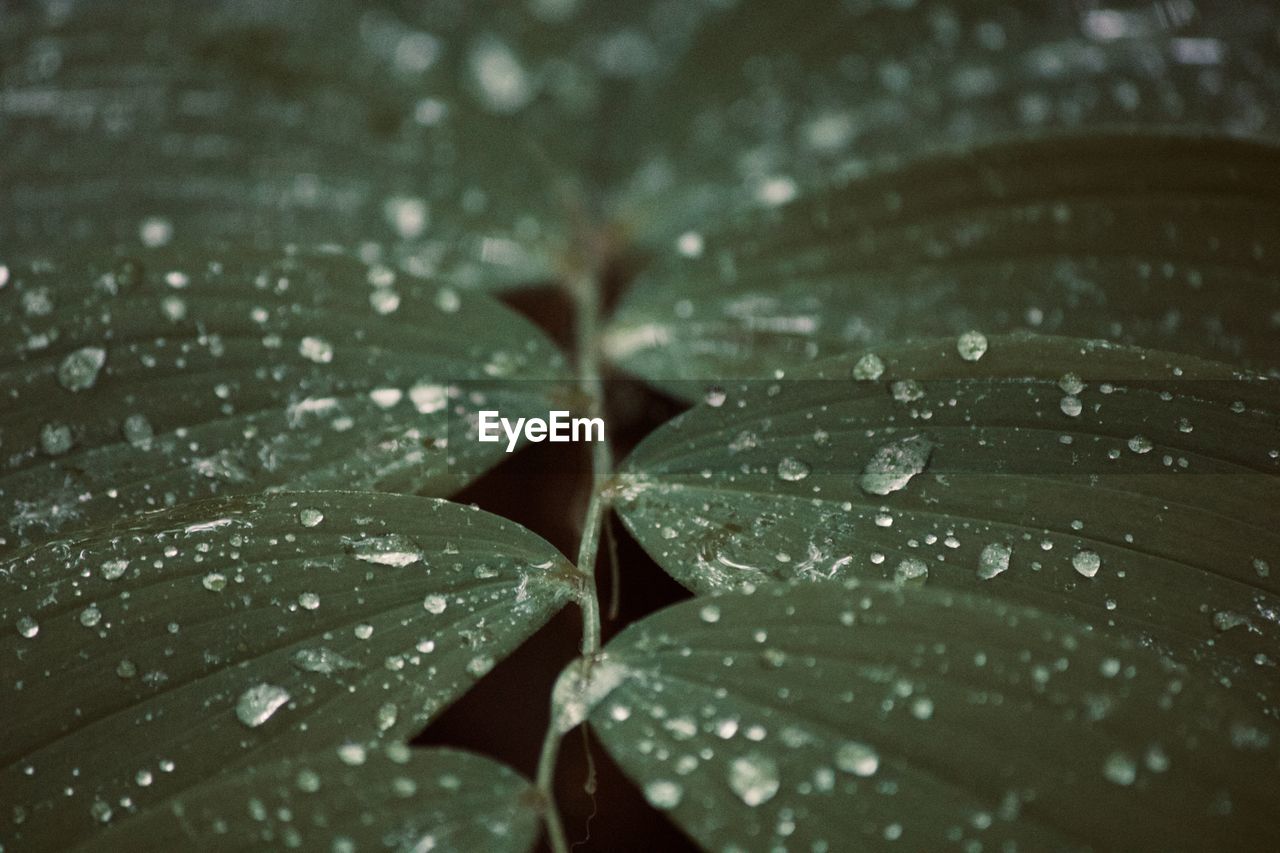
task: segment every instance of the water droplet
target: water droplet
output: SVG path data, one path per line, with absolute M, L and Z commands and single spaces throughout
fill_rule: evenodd
M 226 576 L 221 573 L 216 572 L 212 572 L 203 576 L 202 584 L 205 589 L 212 592 L 219 592 L 226 588 L 227 582 Z
M 61 362 L 57 370 L 57 378 L 60 385 L 68 391 L 76 392 L 90 389 L 95 383 L 99 373 L 106 360 L 106 351 L 100 347 L 86 346 L 71 352 Z
M 125 418 L 121 426 L 122 437 L 132 446 L 140 449 L 146 449 L 154 435 L 154 428 L 146 416 L 142 414 L 134 414 Z
M 311 592 L 304 592 L 298 595 L 298 602 L 299 606 L 306 610 L 315 610 L 319 608 L 320 604 L 320 598 L 318 594 Z
M 80 612 L 79 619 L 80 623 L 86 627 L 93 627 L 99 624 L 102 615 L 100 609 L 93 605 L 90 605 Z
M 1069 417 L 1078 417 L 1081 413 L 1083 408 L 1081 400 L 1075 396 L 1069 395 L 1061 398 L 1060 403 L 1060 410 Z
M 869 777 L 877 771 L 879 766 L 879 758 L 877 752 L 870 746 L 864 743 L 855 741 L 849 741 L 842 744 L 837 750 L 835 756 L 835 764 L 840 770 L 862 777 Z
M 526 105 L 534 96 L 534 88 L 531 80 L 518 58 L 506 44 L 494 37 L 487 37 L 473 46 L 468 58 L 469 69 L 484 103 L 491 111 L 508 114 L 516 112 Z
M 891 395 L 895 401 L 904 403 L 917 401 L 925 396 L 925 392 L 920 383 L 912 379 L 898 380 L 891 383 L 890 390 Z
M 76 443 L 71 429 L 68 425 L 56 422 L 51 422 L 43 425 L 40 434 L 40 443 L 42 451 L 48 456 L 58 456 L 69 452 Z
M 995 577 L 1008 569 L 1012 551 L 1010 547 L 1001 543 L 992 543 L 985 546 L 980 555 L 978 573 L 978 577 L 983 580 L 988 580 Z
M 424 609 L 433 614 L 438 615 L 444 613 L 447 607 L 447 601 L 444 596 L 435 594 L 425 596 L 423 605 Z
M 718 605 L 712 604 L 707 604 L 700 609 L 699 614 L 701 620 L 706 623 L 713 624 L 719 621 L 721 613 Z
M 1216 630 L 1223 632 L 1229 631 L 1240 627 L 1253 628 L 1247 617 L 1237 612 L 1224 610 L 1213 613 L 1213 624 Z
M 461 306 L 461 298 L 457 291 L 452 288 L 445 287 L 437 291 L 433 302 L 442 313 L 451 314 L 457 313 Z
M 1106 760 L 1103 767 L 1103 774 L 1106 779 L 1114 784 L 1122 786 L 1128 786 L 1133 784 L 1136 778 L 1137 766 L 1133 758 L 1123 752 L 1114 752 Z
M 988 339 L 981 333 L 977 331 L 969 331 L 960 335 L 957 340 L 956 349 L 961 358 L 970 362 L 975 362 L 982 358 L 988 348 Z
M 321 777 L 313 770 L 304 768 L 297 773 L 295 780 L 297 788 L 305 793 L 315 793 L 321 788 Z
M 385 731 L 394 726 L 398 718 L 398 707 L 393 703 L 390 702 L 382 704 L 377 710 L 376 715 L 376 723 L 379 731 Z
M 139 239 L 146 248 L 159 248 L 168 244 L 173 236 L 174 228 L 171 222 L 166 218 L 158 216 L 150 216 L 141 221 L 139 225 Z
M 303 508 L 299 513 L 299 521 L 305 528 L 314 528 L 324 521 L 324 515 L 319 509 L 311 508 Z
M 1078 375 L 1072 372 L 1068 372 L 1061 377 L 1058 382 L 1058 386 L 1065 394 L 1073 396 L 1078 395 L 1084 390 L 1085 384 Z
M 422 557 L 421 552 L 413 541 L 407 537 L 399 534 L 389 534 L 384 536 L 366 538 L 348 544 L 349 551 L 359 560 L 392 567 L 402 567 L 418 562 Z
M 811 466 L 807 463 L 794 457 L 789 456 L 784 458 L 777 464 L 777 475 L 779 479 L 790 482 L 797 482 L 805 479 L 811 472 Z
M 1072 564 L 1074 569 L 1082 576 L 1088 578 L 1094 577 L 1097 573 L 1101 564 L 1101 558 L 1096 552 L 1088 550 L 1082 550 L 1074 554 L 1072 558 Z
M 885 370 L 884 362 L 879 356 L 873 353 L 866 353 L 860 357 L 853 367 L 852 372 L 852 379 L 859 381 L 874 381 L 880 379 Z
M 484 675 L 491 670 L 495 663 L 493 658 L 488 655 L 479 655 L 472 658 L 466 666 L 467 672 L 478 678 Z
M 91 815 L 100 823 L 108 823 L 111 819 L 113 815 L 113 811 L 110 805 L 106 802 L 96 798 L 90 808 Z
M 695 231 L 689 231 L 680 235 L 677 241 L 677 250 L 679 254 L 686 258 L 693 259 L 699 258 L 703 254 L 704 248 L 704 240 L 701 234 Z
M 707 405 L 716 408 L 722 407 L 727 397 L 725 390 L 718 386 L 711 386 L 706 389 L 704 398 Z
M 911 584 L 915 585 L 922 584 L 928 579 L 928 566 L 923 560 L 913 557 L 909 557 L 904 559 L 896 566 L 894 577 L 895 582 L 901 585 Z
M 730 787 L 748 807 L 758 806 L 773 798 L 780 788 L 777 763 L 772 759 L 760 753 L 753 752 L 733 760 L 730 766 L 728 781 Z
M 333 361 L 334 351 L 332 344 L 325 339 L 313 336 L 307 336 L 302 338 L 299 344 L 299 354 L 305 358 L 317 364 L 326 364 Z
M 1137 454 L 1145 454 L 1151 451 L 1154 445 L 1149 439 L 1141 435 L 1135 435 L 1128 440 L 1127 445 L 1129 450 Z
M 927 465 L 934 446 L 933 442 L 920 435 L 914 435 L 891 442 L 877 449 L 865 466 L 860 479 L 860 487 L 870 494 L 886 495 L 903 489 L 913 477 L 923 471 Z
M 340 759 L 343 763 L 349 766 L 359 766 L 364 764 L 367 757 L 367 752 L 364 746 L 358 743 L 348 742 L 339 746 L 337 751 Z
M 299 670 L 324 674 L 331 674 L 338 671 L 357 668 L 358 664 L 336 652 L 325 647 L 299 649 L 294 655 L 292 661 L 294 666 Z
M 787 176 L 775 176 L 762 181 L 756 192 L 757 201 L 763 205 L 771 207 L 781 206 L 790 202 L 796 197 L 799 188 L 794 180 Z
M 241 723 L 250 728 L 255 728 L 266 722 L 281 707 L 289 701 L 290 695 L 285 688 L 267 683 L 260 683 L 244 691 L 237 701 L 235 712 Z
M 646 784 L 644 790 L 645 796 L 650 804 L 659 809 L 671 809 L 679 805 L 683 795 L 683 788 L 679 783 L 667 780 L 654 780 Z
M 109 581 L 118 579 L 123 576 L 128 567 L 130 562 L 128 559 L 121 558 L 105 561 L 100 568 L 100 574 L 103 579 Z
M 23 637 L 29 639 L 36 637 L 39 631 L 39 626 L 36 620 L 29 616 L 22 616 L 16 622 L 16 628 L 19 634 Z

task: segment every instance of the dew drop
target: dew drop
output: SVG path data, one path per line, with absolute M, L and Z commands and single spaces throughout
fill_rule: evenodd
M 206 590 L 213 592 L 219 592 L 226 588 L 227 582 L 226 575 L 216 572 L 212 572 L 203 576 L 202 585 Z
M 40 432 L 40 443 L 42 451 L 49 456 L 60 456 L 70 451 L 75 444 L 75 440 L 71 429 L 68 425 L 56 422 L 51 422 L 43 425 Z
M 260 683 L 244 691 L 237 701 L 235 712 L 241 723 L 250 728 L 256 728 L 266 722 L 281 707 L 289 701 L 290 695 L 286 688 L 266 683 Z
M 293 656 L 292 661 L 294 667 L 302 671 L 326 674 L 331 674 L 335 672 L 357 668 L 358 664 L 336 652 L 325 647 L 299 649 Z
M 307 336 L 302 338 L 299 344 L 299 354 L 310 361 L 319 364 L 326 364 L 332 362 L 334 354 L 333 344 L 323 338 L 312 336 Z
M 1072 564 L 1075 571 L 1084 577 L 1091 578 L 1095 576 L 1100 568 L 1101 562 L 1100 556 L 1096 552 L 1088 550 L 1083 550 L 1074 554 L 1072 558 Z
M 447 609 L 447 600 L 443 595 L 433 594 L 425 597 L 423 604 L 424 609 L 430 613 L 437 615 L 442 614 Z
M 911 479 L 925 469 L 934 448 L 934 443 L 919 434 L 891 442 L 878 448 L 866 464 L 860 478 L 860 486 L 867 494 L 886 495 L 900 490 L 906 486 Z
M 886 368 L 881 358 L 873 353 L 866 353 L 859 358 L 852 370 L 852 379 L 860 381 L 874 381 L 880 379 Z
M 92 627 L 96 626 L 100 623 L 102 615 L 98 607 L 91 605 L 83 609 L 79 615 L 79 620 L 82 625 L 86 627 Z
M 134 414 L 125 418 L 121 426 L 121 433 L 124 438 L 132 447 L 144 449 L 149 446 L 150 441 L 154 436 L 154 428 L 146 416 L 142 414 Z
M 57 370 L 57 378 L 60 385 L 68 391 L 77 392 L 92 388 L 106 360 L 106 351 L 100 347 L 86 346 L 71 352 L 61 362 Z
M 1135 435 L 1128 440 L 1127 445 L 1130 451 L 1139 455 L 1149 453 L 1153 448 L 1153 444 L 1151 440 L 1141 435 Z
M 671 809 L 679 805 L 683 795 L 683 788 L 679 783 L 667 780 L 655 780 L 647 783 L 644 789 L 645 796 L 650 804 L 659 809 Z
M 978 573 L 978 577 L 983 580 L 988 580 L 994 578 L 1008 569 L 1012 551 L 1010 547 L 1001 543 L 992 543 L 985 546 L 980 555 Z
M 39 626 L 36 620 L 29 616 L 22 616 L 16 622 L 16 629 L 21 636 L 27 639 L 31 639 L 37 636 L 39 632 Z
M 794 457 L 789 456 L 784 458 L 777 464 L 777 475 L 780 480 L 791 482 L 797 482 L 805 479 L 811 472 L 811 466 L 807 463 Z
M 349 544 L 348 549 L 359 560 L 385 566 L 402 567 L 418 562 L 422 557 L 421 552 L 413 541 L 407 537 L 399 534 L 388 534 L 388 535 L 363 539 Z
M 1114 784 L 1121 786 L 1128 786 L 1133 784 L 1136 778 L 1137 766 L 1133 758 L 1121 752 L 1114 752 L 1106 760 L 1103 767 L 1103 774 L 1106 779 Z
M 1069 372 L 1060 377 L 1058 382 L 1058 386 L 1065 394 L 1073 396 L 1080 394 L 1084 390 L 1085 385 L 1081 378 L 1073 372 Z
M 322 523 L 324 519 L 324 515 L 319 509 L 311 508 L 303 508 L 299 513 L 299 521 L 304 527 L 313 528 Z
M 956 349 L 961 358 L 970 362 L 975 362 L 982 358 L 988 348 L 988 340 L 985 335 L 977 331 L 969 331 L 960 335 L 957 340 Z
M 874 774 L 879 766 L 879 758 L 877 752 L 867 744 L 855 741 L 847 741 L 838 748 L 835 755 L 835 764 L 841 770 L 862 777 L 868 777 Z
M 777 793 L 780 787 L 777 764 L 774 760 L 760 753 L 754 752 L 734 759 L 730 766 L 728 781 L 730 787 L 748 807 L 758 806 L 772 799 Z
M 100 576 L 105 580 L 111 581 L 118 579 L 123 576 L 129 565 L 130 561 L 128 559 L 121 558 L 105 561 L 100 568 Z
M 894 580 L 900 585 L 910 584 L 915 585 L 923 584 L 928 578 L 928 568 L 926 563 L 919 558 L 909 557 L 902 560 L 895 569 Z
M 1069 417 L 1077 417 L 1081 414 L 1083 407 L 1080 398 L 1072 395 L 1061 397 L 1060 404 L 1060 410 Z
M 894 381 L 890 386 L 890 394 L 895 401 L 905 403 L 917 401 L 925 396 L 925 391 L 920 383 L 912 379 Z

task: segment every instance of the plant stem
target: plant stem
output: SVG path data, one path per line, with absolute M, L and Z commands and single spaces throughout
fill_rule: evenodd
M 600 611 L 594 571 L 599 548 L 600 536 L 606 505 L 601 491 L 612 469 L 612 455 L 606 431 L 603 441 L 592 443 L 591 478 L 591 496 L 584 523 L 577 564 L 586 584 L 582 603 L 583 619 L 582 655 L 589 656 L 599 651 L 601 643 Z M 588 400 L 588 417 L 604 419 L 604 390 L 602 378 L 599 327 L 601 310 L 599 284 L 593 276 L 581 275 L 574 279 L 570 289 L 575 301 L 575 338 L 579 386 Z
M 537 772 L 536 785 L 543 798 L 543 817 L 547 832 L 549 845 L 555 853 L 568 853 L 569 849 L 564 830 L 553 795 L 554 785 L 554 769 L 562 735 L 556 730 L 554 708 L 553 718 L 544 738 Z
M 578 601 L 583 620 L 581 651 L 583 665 L 601 650 L 601 619 L 595 569 L 607 504 L 603 488 L 612 469 L 612 455 L 606 430 L 603 440 L 592 444 L 591 471 L 591 495 L 583 525 L 582 536 L 576 565 L 583 585 Z M 601 308 L 599 283 L 595 277 L 584 273 L 571 280 L 568 288 L 575 304 L 575 349 L 579 388 L 586 398 L 589 418 L 604 418 L 604 389 L 601 374 L 601 357 L 599 335 Z M 557 724 L 557 710 L 553 702 L 551 723 L 545 736 L 538 765 L 536 785 L 544 801 L 543 814 L 550 846 L 555 853 L 568 853 L 569 849 L 554 797 L 554 772 L 562 735 Z

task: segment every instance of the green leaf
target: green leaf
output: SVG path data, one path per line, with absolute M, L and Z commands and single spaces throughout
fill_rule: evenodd
M 811 194 L 779 210 L 747 216 L 687 243 L 673 241 L 659 255 L 606 331 L 606 350 L 619 365 L 679 396 L 695 399 L 709 382 L 762 377 L 852 348 L 979 329 L 991 333 L 1022 329 L 1123 342 L 1212 357 L 1268 369 L 1280 367 L 1280 341 L 1273 318 L 1280 309 L 1280 261 L 1266 247 L 1280 223 L 1280 154 L 1276 148 L 1238 141 L 1128 135 L 1015 142 L 871 171 L 835 190 Z
M 1270 106 L 1280 98 L 1272 35 L 1280 21 L 1280 11 L 1265 0 L 1198 6 L 1193 14 L 1168 14 L 1136 0 L 1108 3 L 1106 7 L 982 0 L 944 7 L 914 2 L 852 2 L 848 0 L 744 1 L 687 5 L 642 19 L 638 30 L 650 38 L 652 73 L 639 77 L 614 122 L 624 165 L 614 198 L 618 216 L 650 245 L 665 245 L 686 229 L 703 230 L 709 220 L 770 207 L 874 164 L 1041 134 L 1176 129 L 1184 133 L 1278 138 L 1280 126 Z
M 577 187 L 567 168 L 589 144 L 589 136 L 565 129 L 589 126 L 571 75 L 558 86 L 543 67 L 526 67 L 506 47 L 513 25 L 492 8 L 471 12 L 438 9 L 417 25 L 381 4 L 326 0 L 246 5 L 235 0 L 118 2 L 9 10 L 0 42 L 7 56 L 5 125 L 0 137 L 0 240 L 11 257 L 58 257 L 77 247 L 141 249 L 146 246 L 315 247 L 332 244 L 456 286 L 499 286 L 543 281 L 556 275 L 566 263 Z
M 153 808 L 129 818 L 128 809 L 111 803 L 110 828 L 92 837 L 84 848 L 102 850 L 177 849 L 215 846 L 221 849 L 271 849 L 350 850 L 383 849 L 449 851 L 524 851 L 533 848 L 539 828 L 536 796 L 527 782 L 505 766 L 475 755 L 443 749 L 412 750 L 400 745 L 369 749 L 349 747 L 278 759 L 216 776 L 167 800 L 162 808 Z M 150 784 L 163 786 L 165 779 L 154 779 Z
M 0 660 L 5 660 L 7 706 L 27 709 L 9 722 L 4 742 L 0 789 L 25 818 L 17 830 L 30 845 L 53 850 L 93 837 L 102 800 L 116 812 L 123 796 L 140 812 L 224 773 L 347 743 L 364 745 L 408 739 L 579 592 L 575 571 L 553 547 L 521 527 L 475 509 L 434 499 L 346 492 L 317 492 L 196 502 L 27 550 L 0 562 Z M 139 786 L 134 779 L 145 770 L 156 784 Z
M 1270 849 L 1280 842 L 1275 820 L 1279 731 L 1274 721 L 1251 715 L 1219 687 L 1172 667 L 1150 651 L 1101 636 L 1073 622 L 980 596 L 846 581 L 842 584 L 779 586 L 686 602 L 646 618 L 612 640 L 592 670 L 589 721 L 611 754 L 657 808 L 664 810 L 705 849 L 1022 849 Z
M 62 529 L 208 495 L 256 492 L 268 488 L 355 488 L 449 494 L 499 461 L 507 446 L 470 441 L 468 417 L 481 408 L 496 408 L 509 417 L 543 414 L 563 405 L 568 384 L 559 352 L 533 325 L 486 296 L 387 275 L 368 282 L 361 267 L 340 257 L 231 253 L 196 265 L 181 257 L 107 258 L 82 266 L 37 265 L 13 269 L 0 297 L 0 437 L 4 452 L 0 462 L 0 546 L 20 544 Z
M 1075 617 L 1090 625 L 1166 649 L 1183 663 L 1197 660 L 1269 709 L 1280 705 L 1280 696 L 1260 673 L 1275 666 L 1280 628 L 1280 427 L 1280 396 L 1273 382 L 1187 356 L 1058 338 L 1009 336 L 992 338 L 978 361 L 965 361 L 956 339 L 886 348 L 831 360 L 802 379 L 730 385 L 720 406 L 698 406 L 651 434 L 622 466 L 613 486 L 618 512 L 644 548 L 677 580 L 701 594 L 791 579 L 872 578 L 966 590 Z

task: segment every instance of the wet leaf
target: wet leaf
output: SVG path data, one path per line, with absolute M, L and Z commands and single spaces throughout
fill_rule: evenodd
M 650 14 L 624 29 L 648 38 L 651 70 L 635 79 L 634 92 L 621 105 L 616 145 L 623 153 L 614 199 L 618 217 L 649 245 L 665 245 L 691 230 L 695 238 L 711 220 L 784 204 L 794 197 L 887 160 L 909 160 L 941 150 L 961 150 L 1022 137 L 1086 131 L 1180 130 L 1189 134 L 1278 139 L 1280 126 L 1271 107 L 1280 95 L 1273 35 L 1280 15 L 1268 0 L 1245 0 L 1170 11 L 1138 0 L 1053 6 L 995 0 L 950 4 L 809 0 L 780 4 L 766 0 L 742 0 L 732 3 L 683 4 Z
M 682 603 L 633 624 L 610 643 L 590 674 L 602 688 L 593 692 L 589 720 L 608 750 L 656 808 L 663 810 L 705 849 L 999 849 L 1269 849 L 1280 840 L 1273 818 L 1279 731 L 1274 721 L 1252 715 L 1214 684 L 1190 677 L 1154 654 L 1036 610 L 946 590 L 896 588 L 850 580 L 842 584 L 779 586 Z
M 857 347 L 981 329 L 988 333 L 1021 330 L 1112 340 L 1221 359 L 1265 369 L 1280 367 L 1280 342 L 1275 319 L 1280 308 L 1280 263 L 1266 247 L 1280 223 L 1280 156 L 1273 147 L 1240 142 L 1125 134 L 1011 143 L 870 171 L 842 186 L 695 236 L 667 243 L 606 332 L 606 348 L 617 364 L 681 397 L 695 399 L 707 384 L 735 378 L 767 378 L 782 370 Z
M 0 563 L 0 659 L 5 660 L 7 706 L 26 709 L 8 723 L 0 787 L 24 819 L 12 830 L 31 845 L 53 849 L 92 837 L 101 819 L 101 801 L 117 814 L 145 810 L 221 775 L 327 748 L 405 741 L 532 633 L 577 592 L 574 571 L 552 546 L 517 525 L 471 508 L 434 499 L 358 493 L 315 492 L 201 501 L 23 551 Z M 154 784 L 136 784 L 144 770 Z
M 1280 447 L 1280 397 L 1273 382 L 1188 356 L 1041 336 L 993 336 L 976 362 L 964 338 L 884 348 L 825 361 L 804 379 L 727 385 L 720 406 L 700 405 L 651 434 L 623 466 L 613 486 L 620 516 L 650 555 L 683 584 L 704 594 L 781 580 L 868 578 L 962 590 L 1075 617 L 1086 624 L 1164 649 L 1184 663 L 1200 665 L 1266 709 L 1280 704 L 1272 679 L 1280 633 Z
M 224 849 L 275 849 L 350 850 L 383 849 L 450 851 L 522 851 L 532 849 L 539 828 L 534 795 L 528 783 L 503 765 L 472 754 L 441 749 L 411 750 L 399 744 L 367 749 L 350 746 L 273 760 L 215 777 L 135 816 L 113 802 L 109 828 L 91 838 L 85 849 L 175 849 L 215 845 Z M 152 785 L 163 785 L 165 780 L 153 778 Z
M 11 256 L 60 259 L 74 249 L 233 246 L 237 248 L 329 245 L 463 288 L 531 283 L 555 277 L 566 263 L 578 190 L 567 168 L 589 142 L 588 134 L 564 132 L 585 119 L 571 74 L 558 88 L 542 68 L 528 68 L 501 47 L 524 18 L 508 21 L 493 7 L 439 9 L 416 23 L 386 5 L 330 0 L 283 4 L 161 1 L 144 4 L 113 2 L 8 9 L 0 42 L 7 57 L 0 137 L 0 241 Z
M 259 491 L 265 487 L 378 489 L 446 495 L 499 461 L 506 447 L 467 439 L 476 410 L 491 406 L 509 417 L 545 414 L 567 384 L 561 356 L 537 328 L 485 295 L 389 277 L 367 280 L 360 266 L 331 255 L 231 254 L 216 263 L 188 265 L 179 257 L 111 261 L 80 266 L 35 265 L 11 269 L 9 283 L 0 293 L 0 425 L 0 512 L 4 517 L 0 546 L 20 544 L 65 529 L 198 497 Z

